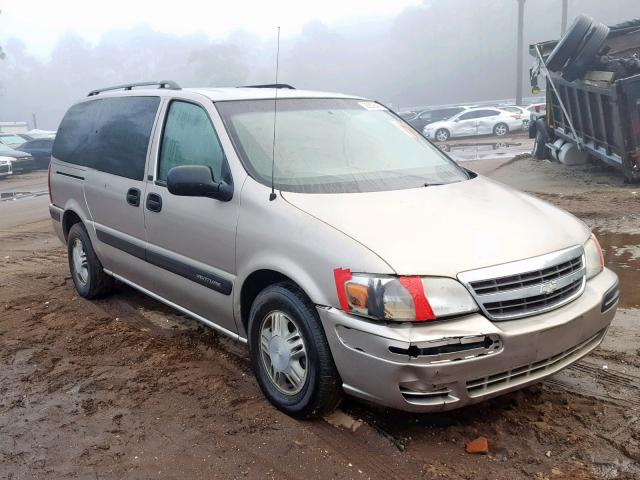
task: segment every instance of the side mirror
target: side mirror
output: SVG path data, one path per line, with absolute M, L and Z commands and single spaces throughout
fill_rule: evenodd
M 233 195 L 233 187 L 223 182 L 215 182 L 210 168 L 202 165 L 187 165 L 174 167 L 170 169 L 167 175 L 167 188 L 171 194 L 180 196 L 207 197 L 217 199 L 223 201 L 230 201 Z

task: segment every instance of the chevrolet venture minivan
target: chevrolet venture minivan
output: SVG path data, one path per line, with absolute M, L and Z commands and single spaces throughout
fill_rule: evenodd
M 298 419 L 321 415 L 336 407 L 343 393 L 398 409 L 420 412 L 454 409 L 523 387 L 561 370 L 599 346 L 614 316 L 619 294 L 616 274 L 605 268 L 599 243 L 583 222 L 551 205 L 460 167 L 403 120 L 379 103 L 353 96 L 297 90 L 285 85 L 232 88 L 182 89 L 172 81 L 161 81 L 96 90 L 68 110 L 57 133 L 49 173 L 52 223 L 61 241 L 67 245 L 70 271 L 78 294 L 88 300 L 108 295 L 117 279 L 249 346 L 252 367 L 263 392 L 274 405 Z

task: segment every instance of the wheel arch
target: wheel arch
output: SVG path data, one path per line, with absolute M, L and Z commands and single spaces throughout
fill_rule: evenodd
M 79 223 L 83 223 L 83 221 L 79 214 L 72 209 L 69 209 L 64 211 L 62 219 L 62 226 L 64 238 L 66 243 L 68 236 L 69 232 L 73 225 Z
M 282 282 L 290 282 L 294 284 L 309 298 L 310 298 L 303 286 L 289 275 L 287 275 L 278 270 L 270 268 L 261 268 L 253 271 L 245 277 L 241 284 L 239 296 L 237 303 L 238 312 L 242 327 L 247 333 L 248 327 L 249 315 L 252 303 L 261 291 L 270 286 Z

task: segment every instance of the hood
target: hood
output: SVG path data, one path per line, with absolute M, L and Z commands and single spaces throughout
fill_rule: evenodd
M 348 235 L 380 256 L 400 275 L 430 275 L 454 277 L 460 272 L 495 265 L 545 254 L 585 242 L 590 234 L 586 225 L 568 213 L 540 200 L 488 179 L 479 176 L 470 180 L 447 185 L 384 192 L 329 194 L 317 194 L 282 192 L 283 197 L 291 204 Z M 341 267 L 349 268 L 347 258 Z
M 17 158 L 27 157 L 31 157 L 31 154 L 27 152 L 16 150 L 15 150 L 11 152 L 2 152 L 1 155 L 6 157 Z

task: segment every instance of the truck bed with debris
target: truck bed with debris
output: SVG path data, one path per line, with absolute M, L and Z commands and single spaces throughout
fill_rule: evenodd
M 531 123 L 530 136 L 535 139 L 533 155 L 539 158 L 550 158 L 569 164 L 583 163 L 591 156 L 619 169 L 629 181 L 640 181 L 640 79 L 640 20 L 634 20 L 611 27 L 607 27 L 581 15 L 559 41 L 552 41 L 531 45 L 530 51 L 538 63 L 531 71 L 532 88 L 537 89 L 538 75 L 542 74 L 546 82 L 547 100 L 547 112 Z

